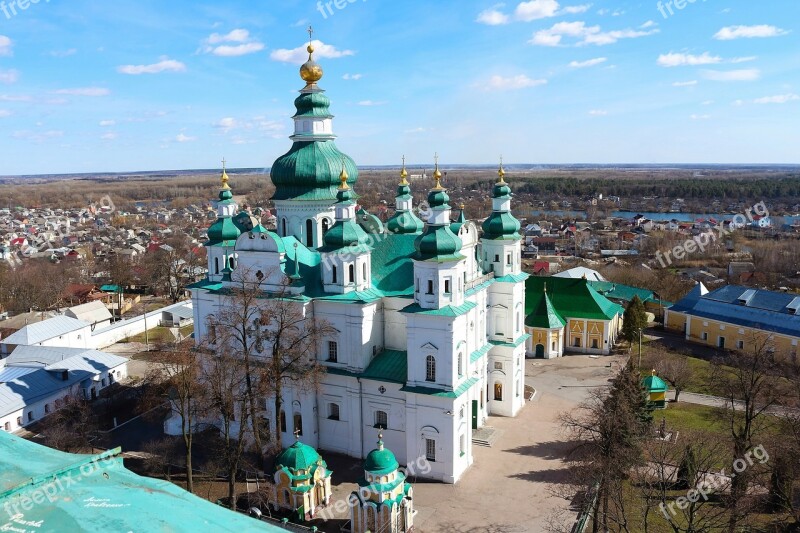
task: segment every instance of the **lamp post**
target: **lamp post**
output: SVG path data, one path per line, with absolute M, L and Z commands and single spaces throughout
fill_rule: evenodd
M 642 348 L 642 328 L 640 328 L 639 331 L 639 358 L 638 363 L 639 371 L 641 368 Z

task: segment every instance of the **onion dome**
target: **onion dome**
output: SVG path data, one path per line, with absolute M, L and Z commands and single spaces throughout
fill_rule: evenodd
M 435 185 L 428 195 L 428 201 L 431 212 L 425 232 L 415 239 L 415 248 L 417 253 L 415 259 L 425 261 L 431 260 L 460 259 L 464 257 L 457 253 L 462 249 L 462 242 L 451 229 L 449 197 L 441 183 L 442 174 L 438 169 L 438 156 L 434 174 Z
M 211 225 L 207 231 L 208 241 L 205 246 L 211 246 L 223 243 L 227 241 L 234 241 L 241 235 L 242 231 L 241 227 L 234 221 L 232 217 L 237 207 L 233 199 L 232 191 L 229 185 L 229 179 L 225 167 L 225 163 L 223 160 L 223 167 L 221 179 L 221 187 L 219 195 L 219 201 L 217 205 L 218 215 L 218 219 Z
M 364 466 L 364 470 L 370 474 L 380 476 L 385 475 L 398 470 L 399 464 L 395 456 L 391 450 L 385 448 L 382 439 L 382 434 L 380 434 L 376 449 L 372 450 L 367 456 Z
M 366 211 L 362 206 L 356 213 L 357 216 L 356 221 L 368 234 L 381 234 L 384 230 L 384 226 L 381 220 L 375 215 Z
M 307 470 L 311 469 L 322 461 L 321 457 L 315 449 L 297 440 L 294 444 L 282 452 L 276 459 L 276 469 L 280 469 L 284 467 L 292 471 Z
M 348 174 L 343 165 L 340 175 L 340 186 L 338 190 L 336 207 L 337 221 L 324 235 L 325 246 L 319 250 L 325 252 L 335 251 L 347 248 L 351 250 L 356 246 L 363 245 L 368 241 L 368 235 L 364 230 L 354 219 L 354 194 L 348 183 Z
M 403 166 L 400 174 L 401 178 L 397 189 L 396 204 L 396 212 L 387 222 L 387 227 L 390 232 L 396 234 L 416 234 L 421 233 L 424 227 L 424 223 L 413 213 L 413 198 L 408 180 L 408 173 L 405 166 L 405 156 L 403 159 Z
M 495 184 L 493 190 L 493 202 L 494 206 L 492 214 L 483 222 L 482 226 L 484 238 L 495 240 L 517 240 L 522 238 L 519 232 L 522 224 L 514 217 L 510 211 L 511 189 L 505 181 L 505 172 L 501 163 L 498 173 L 498 179 Z
M 646 391 L 650 393 L 657 392 L 666 392 L 668 388 L 667 384 L 658 376 L 656 370 L 652 370 L 652 375 L 647 377 L 642 380 L 642 384 Z
M 294 142 L 290 150 L 275 161 L 271 168 L 271 179 L 276 188 L 272 200 L 326 201 L 335 202 L 337 198 L 337 191 L 339 173 L 343 160 L 348 174 L 348 184 L 352 186 L 357 181 L 358 171 L 355 162 L 348 156 L 339 151 L 334 142 L 335 136 L 330 129 L 333 116 L 330 111 L 330 100 L 316 84 L 322 77 L 322 68 L 313 60 L 314 44 L 308 44 L 309 60 L 300 69 L 301 78 L 307 83 L 295 101 L 296 113 L 293 117 L 295 124 L 295 133 L 290 137 Z

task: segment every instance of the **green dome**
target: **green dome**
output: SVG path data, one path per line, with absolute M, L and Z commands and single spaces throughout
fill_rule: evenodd
M 484 237 L 490 239 L 521 239 L 519 232 L 522 224 L 508 212 L 494 212 L 482 223 L 482 228 L 484 233 Z
M 363 244 L 367 242 L 368 238 L 367 234 L 361 226 L 352 220 L 346 220 L 342 221 L 338 221 L 325 233 L 324 238 L 325 247 L 320 251 L 329 251 L 335 249 L 342 249 L 357 244 Z
M 421 233 L 424 227 L 424 223 L 412 212 L 408 211 L 397 211 L 394 216 L 388 220 L 387 225 L 389 232 L 396 234 L 416 234 Z
M 336 201 L 340 182 L 339 178 L 343 164 L 349 176 L 347 183 L 352 187 L 357 180 L 358 172 L 355 162 L 348 156 L 339 151 L 334 142 L 330 140 L 311 142 L 295 142 L 289 152 L 277 159 L 271 169 L 271 179 L 276 188 L 272 200 L 325 200 Z
M 241 234 L 241 230 L 231 218 L 219 218 L 215 223 L 210 226 L 207 232 L 208 238 L 208 245 L 217 244 L 226 241 L 235 241 Z
M 643 387 L 649 392 L 666 392 L 668 389 L 667 384 L 660 378 L 654 374 L 647 377 L 642 380 Z
M 373 475 L 384 475 L 399 469 L 399 464 L 394 454 L 389 449 L 385 448 L 382 440 L 378 442 L 378 448 L 370 452 L 367 457 L 364 466 L 364 470 Z
M 302 117 L 329 118 L 333 118 L 329 110 L 330 103 L 330 99 L 321 92 L 310 92 L 301 94 L 294 102 L 297 112 L 293 118 Z
M 381 220 L 375 215 L 361 208 L 357 213 L 357 222 L 368 234 L 381 234 L 384 230 L 384 226 Z
M 287 467 L 290 471 L 309 470 L 322 460 L 320 456 L 314 448 L 304 444 L 298 440 L 291 446 L 282 452 L 276 459 L 276 469 Z
M 447 205 L 449 202 L 449 197 L 444 189 L 432 189 L 428 195 L 428 203 L 431 208 L 441 207 Z
M 462 242 L 452 231 L 449 224 L 444 226 L 428 226 L 427 230 L 415 240 L 415 248 L 417 252 L 416 259 L 423 260 L 454 256 L 461 250 Z
M 511 194 L 511 190 L 508 184 L 504 182 L 496 183 L 493 188 L 493 198 L 500 198 L 512 195 Z

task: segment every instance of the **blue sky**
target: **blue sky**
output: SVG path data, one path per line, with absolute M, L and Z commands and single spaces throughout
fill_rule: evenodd
M 493 163 L 501 154 L 512 163 L 800 163 L 800 2 L 796 0 L 571 1 L 541 0 L 499 3 L 467 0 L 340 0 L 172 1 L 21 0 L 0 4 L 0 175 L 200 168 L 216 168 L 223 156 L 235 167 L 265 167 L 288 149 L 294 98 L 303 84 L 296 74 L 311 23 L 325 77 L 320 83 L 332 100 L 338 146 L 363 165 L 397 164 L 404 153 L 413 164 L 430 163 L 437 150 L 445 163 Z

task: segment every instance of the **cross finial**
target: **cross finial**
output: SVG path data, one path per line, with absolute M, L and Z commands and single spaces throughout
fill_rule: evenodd
M 222 188 L 224 189 L 228 189 L 230 188 L 229 183 L 229 178 L 226 171 L 226 160 L 224 157 L 222 160 L 222 173 L 221 178 Z
M 310 43 L 313 39 L 313 35 L 314 31 L 312 26 L 310 24 L 307 30 L 307 31 L 309 35 L 309 41 Z
M 222 162 L 221 160 L 222 163 L 223 171 L 226 170 L 226 160 L 223 156 Z
M 301 430 L 300 429 L 296 429 L 294 432 L 295 437 L 298 442 L 300 439 Z

